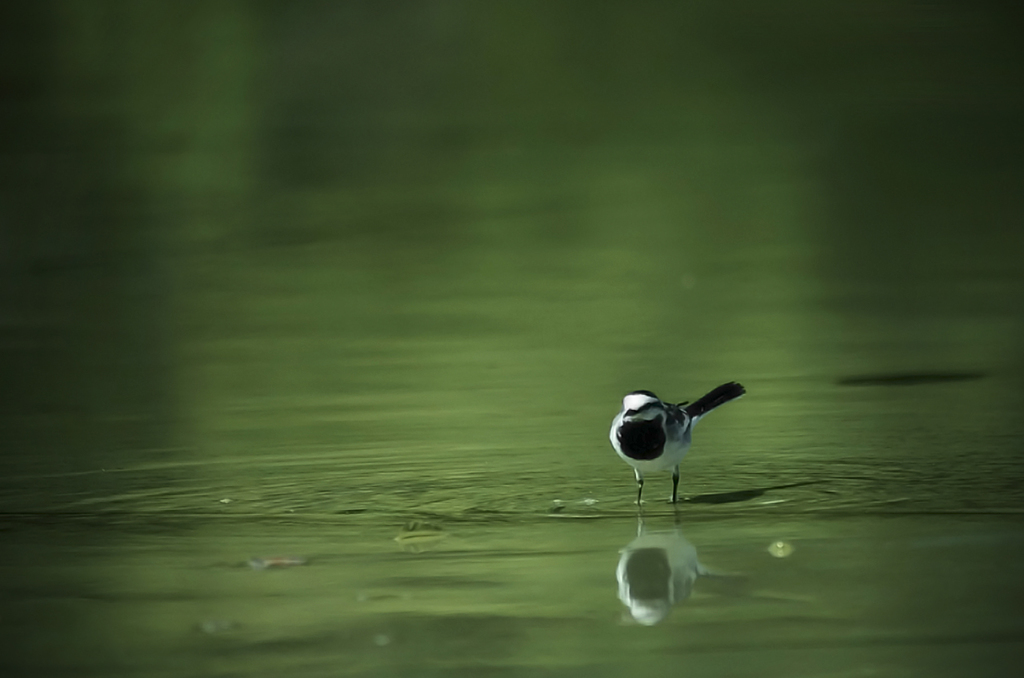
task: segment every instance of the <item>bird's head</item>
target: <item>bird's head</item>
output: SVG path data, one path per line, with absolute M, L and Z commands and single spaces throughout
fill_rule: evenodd
M 624 421 L 654 420 L 664 412 L 664 403 L 653 393 L 649 391 L 635 391 L 626 395 L 623 399 Z

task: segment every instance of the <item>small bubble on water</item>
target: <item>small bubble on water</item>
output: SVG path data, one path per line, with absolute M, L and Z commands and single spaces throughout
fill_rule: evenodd
M 235 626 L 234 622 L 229 620 L 215 619 L 208 619 L 210 620 L 205 620 L 200 624 L 200 628 L 204 633 L 211 634 L 215 634 L 233 630 Z

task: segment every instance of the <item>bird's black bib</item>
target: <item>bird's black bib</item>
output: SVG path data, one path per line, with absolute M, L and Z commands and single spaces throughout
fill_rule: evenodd
M 658 419 L 652 420 L 627 422 L 621 426 L 617 436 L 623 453 L 630 458 L 640 460 L 650 460 L 655 459 L 661 455 L 666 441 L 664 430 Z

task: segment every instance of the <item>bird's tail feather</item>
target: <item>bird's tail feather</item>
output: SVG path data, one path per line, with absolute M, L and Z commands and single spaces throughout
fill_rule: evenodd
M 692 403 L 685 406 L 685 411 L 692 419 L 696 420 L 718 407 L 745 394 L 746 390 L 742 385 L 736 382 L 729 382 L 716 388 Z

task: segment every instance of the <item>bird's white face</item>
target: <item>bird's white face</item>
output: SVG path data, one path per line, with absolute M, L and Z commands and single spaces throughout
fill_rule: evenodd
M 642 420 L 651 420 L 656 418 L 664 411 L 660 400 L 652 395 L 641 393 L 630 393 L 623 398 L 623 406 L 624 418 L 631 421 Z

